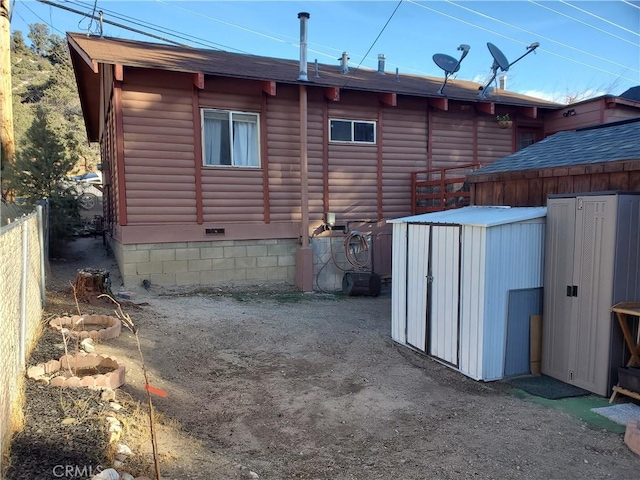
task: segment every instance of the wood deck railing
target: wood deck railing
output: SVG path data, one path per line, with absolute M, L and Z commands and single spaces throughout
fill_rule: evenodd
M 466 180 L 466 176 L 471 172 L 481 167 L 479 163 L 427 170 L 412 173 L 412 214 L 417 214 L 441 211 L 470 205 L 470 185 Z

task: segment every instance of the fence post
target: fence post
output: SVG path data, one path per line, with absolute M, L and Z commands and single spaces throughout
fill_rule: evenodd
M 44 226 L 43 209 L 42 205 L 37 205 L 38 233 L 39 242 L 40 246 L 40 261 L 41 283 L 41 298 L 43 308 L 46 304 L 46 299 L 45 256 L 44 231 Z
M 26 368 L 26 353 L 27 307 L 27 292 L 28 252 L 28 222 L 23 220 L 21 225 L 22 237 L 22 246 L 21 293 L 21 318 L 20 341 L 20 355 L 19 364 L 21 369 Z

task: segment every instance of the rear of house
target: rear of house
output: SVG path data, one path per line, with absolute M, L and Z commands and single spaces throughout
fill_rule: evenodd
M 391 274 L 391 232 L 384 220 L 412 214 L 411 176 L 415 172 L 444 167 L 491 162 L 516 150 L 528 138 L 543 138 L 544 116 L 561 106 L 503 91 L 480 100 L 476 83 L 454 80 L 447 85 L 447 97 L 437 94 L 442 80 L 364 70 L 343 74 L 338 66 L 320 65 L 317 77 L 309 70 L 309 80 L 299 80 L 300 65 L 292 61 L 71 34 L 67 34 L 90 141 L 101 142 L 106 232 L 127 286 L 147 279 L 154 283 L 168 285 L 287 282 L 303 290 L 339 288 L 343 269 L 360 268 Z M 344 238 L 354 231 L 366 233 L 368 257 L 364 265 L 350 266 Z M 516 124 L 510 129 L 500 129 L 494 117 L 508 112 Z

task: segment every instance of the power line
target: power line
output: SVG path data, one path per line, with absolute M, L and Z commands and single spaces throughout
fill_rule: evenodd
M 444 16 L 473 27 L 507 39 L 513 42 L 529 46 L 529 44 L 525 42 L 497 32 L 492 30 L 445 13 L 424 5 L 417 3 L 413 0 L 406 0 L 406 1 L 419 7 Z M 617 74 L 566 56 L 546 49 L 538 49 L 555 56 L 592 69 L 636 83 L 637 79 L 622 76 L 621 74 Z
M 640 37 L 640 33 L 634 31 L 610 21 L 604 18 L 592 13 L 588 11 L 571 4 L 563 0 L 558 0 L 562 3 L 568 6 L 600 20 L 611 25 L 633 34 Z
M 570 49 L 586 55 L 591 56 L 599 60 L 607 62 L 617 66 L 627 68 L 628 66 L 591 53 L 572 46 L 552 39 L 550 38 L 525 29 L 485 14 L 464 6 L 457 4 L 450 0 L 444 0 L 448 3 L 455 6 L 485 18 L 532 35 Z M 634 71 L 640 72 L 640 70 L 631 69 Z
M 624 3 L 625 3 L 637 9 L 640 9 L 640 6 L 637 5 L 627 0 L 622 0 L 623 2 Z
M 380 37 L 383 33 L 395 15 L 401 4 L 402 4 L 403 0 L 399 0 L 399 1 L 395 8 L 380 31 L 375 39 L 358 65 L 355 70 L 357 71 L 360 67 L 375 45 Z M 349 82 L 352 78 L 351 74 L 345 83 L 342 88 L 345 88 Z
M 539 7 L 544 8 L 557 14 L 596 30 L 618 39 L 635 46 L 638 46 L 638 43 L 629 40 L 614 34 L 605 30 L 573 17 L 564 13 L 551 8 L 541 3 L 531 0 L 529 2 Z
M 29 7 L 25 1 L 21 0 L 20 3 L 28 10 L 37 18 L 50 27 L 51 29 L 56 31 L 60 33 L 64 36 L 65 32 L 55 27 L 52 23 L 48 22 L 36 13 Z M 18 15 L 28 27 L 29 23 L 20 14 L 16 12 L 16 15 Z
M 222 48 L 237 51 L 241 53 L 248 53 L 235 48 L 209 41 L 187 34 L 183 34 L 180 32 L 164 27 L 159 26 L 149 22 L 142 22 L 127 16 L 105 9 L 100 11 L 108 13 L 115 18 L 121 20 L 167 35 L 169 35 L 189 42 L 218 50 Z M 70 0 L 67 2 L 86 8 L 91 8 L 86 3 Z

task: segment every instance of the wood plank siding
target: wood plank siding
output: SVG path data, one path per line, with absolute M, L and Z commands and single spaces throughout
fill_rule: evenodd
M 192 108 L 192 88 L 186 76 L 164 72 L 159 73 L 160 79 L 146 75 L 136 70 L 127 70 L 122 95 L 126 195 L 127 203 L 127 217 L 129 225 L 155 224 L 175 224 L 196 222 L 195 170 L 194 148 L 194 132 Z
M 425 101 L 423 106 L 414 101 L 405 109 L 401 101 L 398 107 L 382 108 L 384 130 L 381 135 L 383 142 L 382 157 L 382 210 L 384 218 L 394 218 L 402 216 L 411 211 L 411 174 L 416 171 L 428 169 L 427 133 L 427 106 Z
M 434 110 L 431 115 L 431 136 L 432 146 L 430 144 L 432 163 L 429 168 L 443 168 L 474 163 L 474 122 L 471 112 L 455 112 L 451 111 L 445 112 Z
M 513 129 L 500 129 L 495 117 L 483 116 L 478 116 L 477 121 L 477 162 L 484 164 L 490 163 L 498 159 L 513 153 Z
M 328 150 L 329 159 L 328 163 L 329 171 L 329 211 L 336 213 L 339 222 L 346 220 L 377 219 L 378 183 L 377 167 L 378 157 L 377 145 L 333 142 L 329 141 Z M 368 95 L 358 92 L 347 91 L 342 93 L 340 102 L 329 102 L 328 107 L 328 119 L 364 120 L 378 122 L 378 101 L 376 95 Z M 379 136 L 381 132 L 375 132 Z

